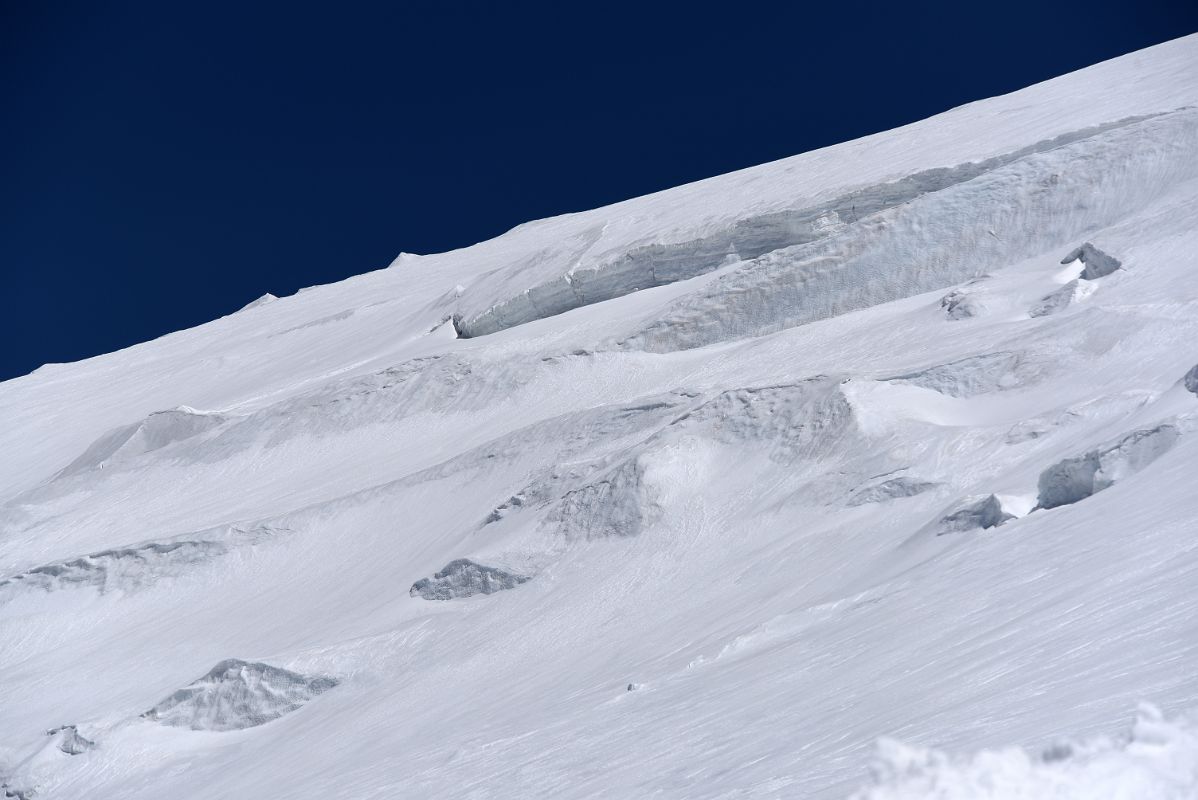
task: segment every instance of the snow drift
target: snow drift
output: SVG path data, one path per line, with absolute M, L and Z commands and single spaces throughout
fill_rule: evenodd
M 871 137 L 595 210 L 527 223 L 490 241 L 444 254 L 402 255 L 388 268 L 261 303 L 196 328 L 84 362 L 51 366 L 0 385 L 0 780 L 9 794 L 39 800 L 201 798 L 789 797 L 842 800 L 859 787 L 879 736 L 936 744 L 936 751 L 888 746 L 875 783 L 858 798 L 1098 796 L 1110 786 L 1135 799 L 1193 797 L 1193 719 L 1144 714 L 1130 737 L 1118 737 L 1127 708 L 1144 699 L 1175 710 L 1198 700 L 1198 505 L 1192 466 L 1198 453 L 1198 282 L 1198 35 Z M 992 749 L 998 742 L 1047 743 L 1064 731 L 1086 738 L 1048 750 Z
M 1052 798 L 1056 800 L 1095 800 L 1103 797 L 1124 800 L 1188 800 L 1198 795 L 1198 721 L 1192 715 L 1166 719 L 1157 708 L 1142 705 L 1130 733 L 1116 738 L 1101 737 L 1076 741 L 1062 741 L 1037 754 L 1015 747 L 956 756 L 932 749 L 907 746 L 891 740 L 880 744 L 874 771 L 874 785 L 852 795 L 852 800 L 1021 800 L 1025 798 Z

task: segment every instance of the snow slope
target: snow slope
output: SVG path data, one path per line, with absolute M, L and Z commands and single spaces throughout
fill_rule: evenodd
M 1198 705 L 1198 393 L 1198 36 L 1191 36 L 882 134 L 592 211 L 529 223 L 493 240 L 442 255 L 401 255 L 389 268 L 279 299 L 269 296 L 215 322 L 78 364 L 46 366 L 0 387 L 0 781 L 12 796 L 45 798 L 738 797 L 1198 797 L 1193 711 Z M 1148 702 L 1129 737 L 1120 738 L 1139 702 Z M 878 738 L 907 741 L 888 745 L 870 777 Z

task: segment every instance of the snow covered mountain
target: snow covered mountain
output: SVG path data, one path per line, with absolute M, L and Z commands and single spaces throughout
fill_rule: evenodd
M 82 363 L 48 366 L 0 386 L 0 780 L 18 798 L 732 798 L 1198 797 L 1198 147 L 1198 36 L 1191 36 L 889 132 L 600 209 L 526 224 L 494 240 L 438 256 L 401 255 L 389 268 L 280 299 L 269 296 L 217 321 Z

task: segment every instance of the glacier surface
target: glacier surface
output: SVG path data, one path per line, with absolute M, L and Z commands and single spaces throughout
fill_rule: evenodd
M 216 321 L 81 363 L 48 366 L 0 386 L 0 786 L 19 798 L 730 798 L 1192 798 L 1198 795 L 1198 493 L 1198 36 L 1190 36 L 885 133 L 594 210 L 528 223 L 492 240 L 442 255 L 401 255 L 390 267 L 287 297 L 266 296 Z

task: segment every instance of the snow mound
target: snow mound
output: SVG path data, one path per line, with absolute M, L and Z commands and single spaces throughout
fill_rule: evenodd
M 850 497 L 847 504 L 854 507 L 867 504 L 883 502 L 894 499 L 914 496 L 923 493 L 936 487 L 938 483 L 905 476 L 887 480 L 875 485 L 865 487 L 859 490 Z
M 506 435 L 413 479 L 421 480 L 486 463 L 514 460 L 531 439 L 554 442 L 556 467 L 535 471 L 532 481 L 487 512 L 481 526 L 494 524 L 534 508 L 550 508 L 544 522 L 560 536 L 574 540 L 637 535 L 659 517 L 660 510 L 653 482 L 645 479 L 654 454 L 689 436 L 729 447 L 748 444 L 777 464 L 793 464 L 835 454 L 841 442 L 856 431 L 854 411 L 840 389 L 840 380 L 820 376 L 787 384 L 726 390 L 707 396 L 685 389 L 649 396 L 629 405 L 606 406 L 560 417 Z
M 213 731 L 230 731 L 259 726 L 294 711 L 318 695 L 337 685 L 337 680 L 326 676 L 311 677 L 262 663 L 228 659 L 219 663 L 207 674 L 188 686 L 177 691 L 141 716 L 167 726 Z
M 56 747 L 62 752 L 68 755 L 78 755 L 94 748 L 96 743 L 80 735 L 75 725 L 65 725 L 46 731 L 47 735 L 56 738 Z
M 820 376 L 791 384 L 724 391 L 678 420 L 675 425 L 678 429 L 703 435 L 725 444 L 763 442 L 768 444 L 770 456 L 776 461 L 787 462 L 830 454 L 845 435 L 855 430 L 854 411 L 841 391 L 839 380 Z
M 774 462 L 787 465 L 833 455 L 843 441 L 857 430 L 853 408 L 840 390 L 840 381 L 822 376 L 789 384 L 725 390 L 693 407 L 633 448 L 633 453 L 574 466 L 566 474 L 566 481 L 575 481 L 574 486 L 564 493 L 549 519 L 560 535 L 571 539 L 637 535 L 659 518 L 661 511 L 653 482 L 646 479 L 648 457 L 682 438 L 695 437 L 723 445 L 738 446 L 749 444 Z M 543 498 L 553 487 L 538 483 L 494 510 L 488 520 L 500 519 L 513 508 L 527 505 L 531 498 Z
M 61 471 L 56 477 L 64 477 L 127 460 L 201 434 L 220 426 L 226 418 L 219 414 L 202 412 L 183 406 L 177 408 L 153 413 L 139 422 L 112 430 L 93 443 L 85 452 Z
M 559 534 L 570 539 L 591 539 L 612 536 L 633 536 L 640 533 L 657 518 L 659 511 L 652 489 L 645 480 L 645 469 L 639 459 L 634 458 L 619 464 L 600 479 L 567 493 L 549 520 L 556 525 Z
M 943 517 L 938 523 L 938 535 L 978 529 L 988 529 L 999 526 L 1016 516 L 1006 511 L 998 498 L 993 494 L 970 504 Z
M 981 314 L 984 309 L 979 300 L 973 294 L 957 288 L 940 299 L 940 306 L 948 320 L 961 320 L 975 317 Z
M 560 415 L 518 429 L 491 440 L 443 463 L 410 476 L 405 482 L 412 483 L 438 479 L 462 472 L 502 464 L 509 467 L 529 457 L 530 443 L 549 444 L 552 452 L 551 467 L 533 470 L 533 476 L 527 484 L 491 509 L 482 521 L 483 526 L 499 522 L 523 510 L 549 505 L 559 499 L 567 489 L 576 488 L 627 456 L 629 449 L 641 446 L 679 416 L 695 408 L 695 393 L 672 392 L 645 398 L 631 404 L 613 404 Z
M 1064 309 L 1083 296 L 1082 286 L 1078 278 L 1064 285 L 1040 299 L 1029 311 L 1029 316 L 1035 318 L 1052 315 Z
M 1074 503 L 1086 498 L 1143 469 L 1173 447 L 1180 435 L 1177 427 L 1166 422 L 1154 427 L 1131 432 L 1114 443 L 1090 451 L 1080 456 L 1065 459 L 1043 471 L 1038 482 L 1038 505 L 1045 509 Z
M 960 756 L 886 740 L 880 742 L 873 770 L 873 785 L 852 794 L 851 800 L 1059 800 L 1192 800 L 1198 796 L 1198 721 L 1192 715 L 1166 719 L 1155 707 L 1142 705 L 1130 733 L 1116 738 L 1101 737 L 1082 741 L 1060 743 L 1037 755 L 1017 746 Z
M 453 560 L 430 578 L 424 578 L 414 583 L 410 590 L 410 595 L 428 600 L 448 600 L 482 594 L 488 595 L 496 592 L 514 588 L 531 579 L 527 576 L 510 573 L 496 567 L 482 565 L 466 559 Z
M 1085 265 L 1080 278 L 1084 280 L 1094 280 L 1110 274 L 1122 267 L 1121 261 L 1107 254 L 1089 242 L 1085 242 L 1065 256 L 1061 261 L 1061 265 L 1067 265 L 1079 260 Z

